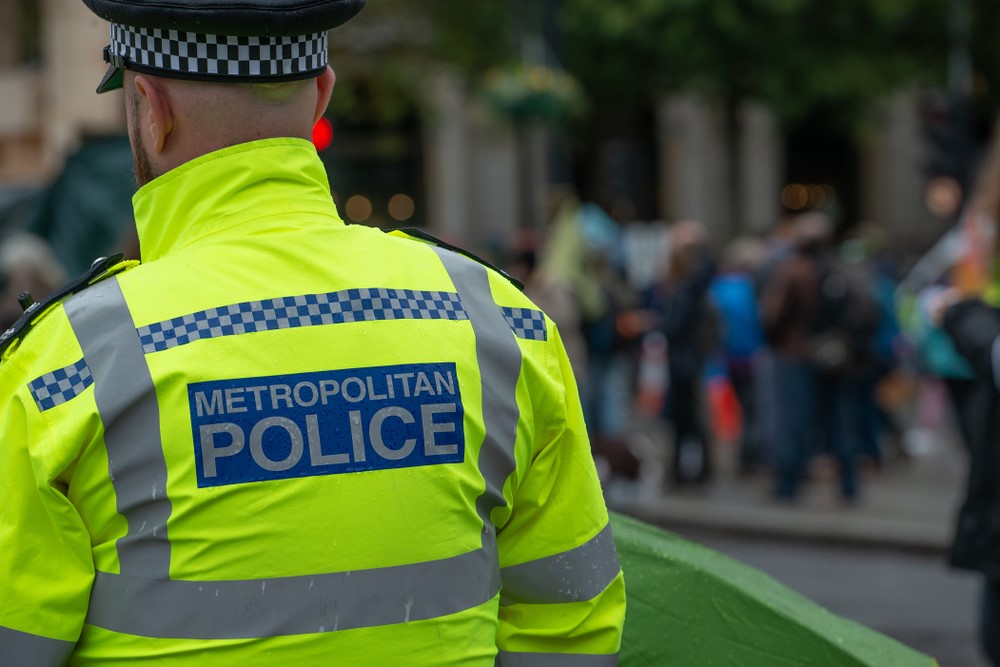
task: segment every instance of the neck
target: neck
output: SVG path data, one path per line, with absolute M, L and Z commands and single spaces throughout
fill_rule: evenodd
M 143 261 L 152 261 L 167 253 L 180 249 L 195 239 L 262 218 L 294 212 L 296 219 L 314 216 L 339 219 L 332 199 L 325 169 L 311 143 L 297 138 L 281 138 L 241 144 L 195 158 L 145 185 L 132 197 Z

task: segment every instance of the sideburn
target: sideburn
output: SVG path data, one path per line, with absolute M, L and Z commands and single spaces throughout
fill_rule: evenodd
M 139 95 L 133 90 L 129 90 L 127 94 L 129 107 L 129 124 L 128 131 L 134 159 L 134 177 L 138 187 L 142 187 L 159 176 L 154 169 L 141 139 L 141 131 L 139 127 Z

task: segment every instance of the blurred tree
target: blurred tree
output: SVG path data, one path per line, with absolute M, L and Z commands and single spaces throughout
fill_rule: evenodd
M 948 0 L 841 0 L 834 4 L 805 0 L 669 0 L 563 0 L 562 23 L 566 65 L 593 93 L 628 98 L 647 97 L 663 92 L 694 91 L 713 99 L 735 102 L 752 99 L 765 103 L 782 118 L 793 120 L 831 105 L 853 117 L 864 110 L 864 104 L 904 83 L 922 80 L 943 81 L 947 65 L 948 35 L 947 22 Z
M 514 11 L 510 0 L 381 0 L 368 4 L 364 12 L 335 34 L 341 39 L 333 43 L 333 49 L 342 48 L 350 55 L 335 65 L 339 78 L 330 111 L 334 116 L 356 122 L 364 120 L 374 125 L 393 125 L 416 109 L 421 112 L 426 101 L 421 87 L 429 67 L 445 65 L 470 78 L 476 78 L 491 67 L 511 61 L 517 47 L 514 26 Z
M 440 59 L 469 74 L 480 74 L 495 65 L 507 62 L 515 55 L 518 45 L 516 14 L 518 0 L 414 0 L 411 4 L 420 10 L 431 20 L 433 27 L 432 45 L 434 54 Z
M 671 0 L 564 0 L 561 14 L 566 66 L 605 109 L 609 105 L 645 105 L 663 93 L 693 92 L 719 105 L 724 114 L 730 161 L 730 201 L 737 201 L 739 186 L 737 177 L 739 108 L 750 100 L 764 103 L 788 127 L 819 114 L 847 134 L 857 131 L 870 111 L 872 102 L 902 85 L 920 82 L 943 82 L 947 71 L 949 0 L 841 0 L 835 3 L 808 0 Z M 738 211 L 730 222 L 731 232 L 739 231 Z
M 993 0 L 975 0 L 971 3 L 970 38 L 970 47 L 972 59 L 973 79 L 970 86 L 973 103 L 977 135 L 983 137 L 987 136 L 992 129 L 997 111 L 1000 107 L 1000 42 L 996 38 L 996 28 L 1000 23 L 1000 4 Z
M 836 126 L 846 137 L 861 130 L 874 102 L 904 85 L 943 85 L 947 79 L 949 54 L 954 48 L 954 36 L 949 34 L 949 13 L 959 1 L 972 3 L 972 50 L 977 94 L 993 108 L 1000 104 L 1000 87 L 988 86 L 1000 72 L 1000 46 L 991 33 L 1000 16 L 995 0 L 842 0 L 835 2 L 801 0 L 559 0 L 545 5 L 558 7 L 560 63 L 583 84 L 597 116 L 615 114 L 614 110 L 647 108 L 662 94 L 693 92 L 717 104 L 726 114 L 731 151 L 736 158 L 738 111 L 747 100 L 765 104 L 786 127 L 802 126 L 805 120 L 821 116 L 826 127 Z M 344 79 L 339 103 L 350 108 L 359 97 L 371 99 L 364 113 L 397 117 L 399 113 L 387 99 L 408 91 L 404 98 L 421 100 L 420 75 L 430 62 L 444 63 L 473 80 L 494 66 L 521 59 L 527 23 L 533 25 L 537 0 L 382 0 L 370 4 L 358 23 L 363 27 L 393 25 L 398 39 L 410 47 L 365 66 L 366 86 L 350 91 L 351 83 Z M 729 178 L 735 194 L 738 184 Z

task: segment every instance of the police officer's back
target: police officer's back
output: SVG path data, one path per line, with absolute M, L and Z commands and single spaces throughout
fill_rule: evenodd
M 557 329 L 510 282 L 470 258 L 421 239 L 344 225 L 337 214 L 322 163 L 306 137 L 327 103 L 335 78 L 327 66 L 326 31 L 358 12 L 363 0 L 142 3 L 122 0 L 84 0 L 111 24 L 110 69 L 100 91 L 123 87 L 140 189 L 134 200 L 143 264 L 103 262 L 50 303 L 38 304 L 0 342 L 0 665 L 209 664 L 220 665 L 615 665 L 624 611 L 624 589 L 573 381 Z

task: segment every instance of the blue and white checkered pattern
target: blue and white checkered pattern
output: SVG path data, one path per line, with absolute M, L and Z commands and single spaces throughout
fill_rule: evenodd
M 372 288 L 247 302 L 202 311 L 136 329 L 145 354 L 169 349 L 202 339 L 281 329 L 342 323 L 406 319 L 441 320 L 469 320 L 468 315 L 457 293 Z M 39 408 L 43 412 L 73 399 L 94 383 L 86 360 L 82 359 L 77 363 L 39 377 L 28 385 Z M 547 328 L 544 314 L 539 310 L 503 307 L 502 313 L 514 334 L 521 339 L 547 341 Z
M 39 408 L 43 412 L 62 404 L 79 395 L 86 389 L 93 384 L 92 374 L 85 360 L 82 359 L 74 364 L 39 377 L 29 384 L 29 389 Z
M 502 307 L 502 312 L 512 330 L 517 337 L 528 340 L 547 341 L 547 327 L 544 314 L 540 311 L 531 309 Z
M 210 309 L 142 327 L 137 330 L 144 352 L 150 354 L 202 339 L 280 329 L 366 321 L 409 319 L 424 319 L 467 320 L 468 316 L 458 295 L 454 293 L 373 288 L 369 289 L 353 289 L 339 292 L 280 298 L 262 301 L 248 302 Z
M 275 79 L 319 71 L 328 64 L 328 35 L 325 31 L 302 36 L 254 37 L 215 35 L 154 28 L 141 28 L 112 23 L 109 57 L 117 64 L 116 59 L 149 68 L 206 78 L 244 77 L 248 80 Z

